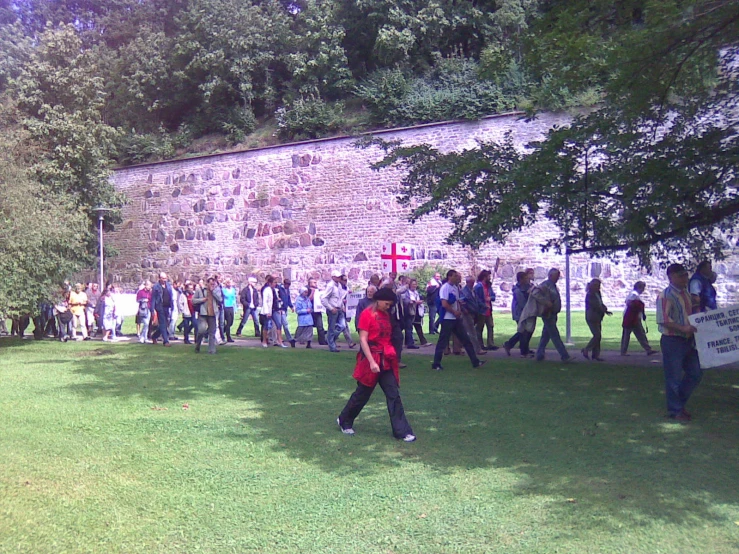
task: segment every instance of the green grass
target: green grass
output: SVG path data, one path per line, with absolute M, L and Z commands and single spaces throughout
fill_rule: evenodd
M 408 417 L 419 439 L 409 445 L 392 439 L 382 396 L 379 390 L 355 425 L 356 437 L 339 434 L 333 421 L 353 388 L 351 355 L 299 350 L 221 348 L 216 356 L 194 355 L 190 349 L 124 344 L 36 342 L 5 339 L 0 340 L 0 409 L 3 425 L 0 442 L 0 552 L 221 553 L 225 552 L 436 553 L 460 552 L 543 553 L 587 552 L 660 553 L 736 553 L 739 549 L 739 428 L 736 414 L 738 373 L 709 371 L 691 403 L 695 422 L 686 426 L 668 424 L 664 418 L 661 371 L 656 368 L 495 360 L 483 370 L 472 370 L 463 359 L 447 359 L 445 373 L 432 372 L 425 357 L 410 357 L 401 384 Z

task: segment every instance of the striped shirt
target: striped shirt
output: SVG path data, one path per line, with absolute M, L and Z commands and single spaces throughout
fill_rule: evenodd
M 665 327 L 664 323 L 672 323 L 680 325 L 689 325 L 688 316 L 692 314 L 692 300 L 690 294 L 687 289 L 679 289 L 671 285 L 659 294 L 656 303 L 656 318 L 659 330 L 663 335 L 670 336 L 676 336 L 688 338 L 687 334 L 669 329 Z

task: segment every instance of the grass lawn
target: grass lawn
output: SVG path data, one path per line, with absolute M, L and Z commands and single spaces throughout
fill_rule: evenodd
M 342 435 L 333 423 L 353 387 L 351 354 L 298 350 L 220 348 L 217 356 L 199 355 L 178 345 L 170 349 L 134 344 L 69 343 L 0 339 L 0 453 L 0 552 L 242 553 L 246 552 L 415 553 L 481 552 L 522 553 L 618 552 L 629 553 L 736 553 L 739 549 L 739 373 L 709 370 L 690 405 L 696 422 L 686 426 L 668 424 L 664 417 L 661 369 L 607 365 L 534 363 L 514 358 L 473 370 L 460 358 L 446 360 L 446 372 L 431 372 L 426 357 L 410 357 L 402 378 L 403 400 L 419 441 L 409 444 L 393 440 L 380 390 L 357 421 L 355 438 Z

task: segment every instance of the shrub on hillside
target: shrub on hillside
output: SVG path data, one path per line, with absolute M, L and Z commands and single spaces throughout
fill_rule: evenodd
M 278 127 L 278 133 L 281 139 L 292 140 L 319 138 L 337 130 L 341 127 L 344 106 L 342 102 L 330 104 L 320 98 L 310 97 L 306 98 L 299 98 L 284 106 L 277 109 L 276 116 Z
M 475 61 L 463 58 L 441 58 L 424 77 L 408 77 L 398 70 L 384 70 L 376 72 L 355 89 L 355 94 L 362 99 L 370 112 L 374 123 L 384 125 L 407 125 L 454 119 L 475 119 L 515 108 L 515 95 L 505 92 L 497 82 L 480 78 L 478 65 Z

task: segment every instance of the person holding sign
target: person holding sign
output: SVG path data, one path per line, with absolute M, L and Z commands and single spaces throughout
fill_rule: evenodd
M 659 330 L 662 334 L 661 343 L 668 415 L 672 419 L 679 422 L 687 422 L 691 420 L 691 414 L 684 409 L 692 393 L 701 381 L 702 373 L 694 336 L 697 329 L 691 325 L 688 318 L 692 313 L 692 300 L 688 288 L 689 274 L 682 264 L 672 264 L 667 269 L 667 274 L 670 284 L 658 297 L 656 303 L 656 316 Z

